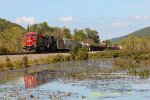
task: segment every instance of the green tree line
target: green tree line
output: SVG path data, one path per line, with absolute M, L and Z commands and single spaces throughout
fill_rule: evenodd
M 120 45 L 122 45 L 124 51 L 133 52 L 150 52 L 150 38 L 149 37 L 139 36 L 129 35 L 129 36 L 121 41 L 120 40 Z
M 92 43 L 99 43 L 99 37 L 98 33 L 99 35 L 98 31 L 88 28 L 82 29 L 74 29 L 72 33 L 71 30 L 69 28 L 63 27 L 64 28 L 57 27 L 53 27 L 49 26 L 47 22 L 43 22 L 41 23 L 32 25 L 28 27 L 28 31 L 31 31 L 39 33 L 44 33 L 44 34 L 56 36 L 56 37 L 60 38 L 75 39 L 73 40 L 83 41 L 87 42 L 91 44 Z

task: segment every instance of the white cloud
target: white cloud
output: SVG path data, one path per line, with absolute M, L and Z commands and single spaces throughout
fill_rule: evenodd
M 19 17 L 21 18 L 16 18 L 16 23 L 21 24 L 30 24 L 31 25 L 35 23 L 36 22 L 34 17 Z
M 128 26 L 128 23 L 122 22 L 113 22 L 112 25 L 114 27 L 124 27 Z
M 150 16 L 144 16 L 140 15 L 136 15 L 132 17 L 135 19 L 140 20 L 149 20 L 150 18 Z
M 59 21 L 63 23 L 68 23 L 76 21 L 75 20 L 73 17 L 69 16 L 67 17 L 63 17 L 59 18 Z

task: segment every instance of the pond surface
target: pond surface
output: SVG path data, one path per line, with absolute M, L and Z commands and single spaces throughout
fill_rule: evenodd
M 5 72 L 1 72 L 0 75 L 0 100 L 101 100 L 99 99 L 106 100 L 150 100 L 150 79 L 149 77 L 145 78 L 141 78 L 138 76 L 134 76 L 130 75 L 124 71 L 113 71 L 113 59 L 101 59 L 97 60 L 78 61 L 74 62 L 68 62 L 56 64 L 46 65 L 41 65 L 37 66 L 27 69 L 18 70 Z

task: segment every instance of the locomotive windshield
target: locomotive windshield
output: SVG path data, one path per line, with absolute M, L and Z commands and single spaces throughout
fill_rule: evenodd
M 30 37 L 32 35 L 29 34 L 25 34 L 25 37 Z
M 36 37 L 36 34 L 25 34 L 25 37 Z

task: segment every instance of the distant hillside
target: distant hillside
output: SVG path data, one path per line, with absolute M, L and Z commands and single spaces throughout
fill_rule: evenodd
M 132 33 L 125 36 L 115 38 L 109 39 L 113 42 L 118 42 L 123 39 L 129 36 L 129 35 L 142 36 L 146 37 L 150 37 L 150 27 L 146 27 L 146 28 L 141 29 Z
M 12 27 L 16 27 L 20 28 L 24 30 L 25 29 L 21 26 L 15 23 L 13 23 L 4 19 L 1 19 L 0 17 L 0 32 L 2 32 L 7 29 L 10 29 Z
M 21 52 L 22 50 L 23 33 L 26 32 L 26 29 L 19 25 L 15 23 L 13 23 L 9 21 L 5 20 L 7 19 L 1 19 L 0 17 L 0 54 L 3 53 L 8 53 L 17 52 Z

